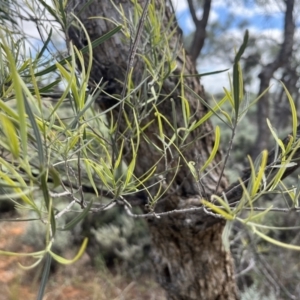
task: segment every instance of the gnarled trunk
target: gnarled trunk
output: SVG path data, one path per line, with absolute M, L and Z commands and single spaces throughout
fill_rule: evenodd
M 195 68 L 182 49 L 176 49 L 181 43 L 172 14 L 162 1 L 151 1 L 149 9 L 162 15 L 160 35 L 170 36 L 168 40 L 170 53 L 176 53 L 177 68 L 160 85 L 152 72 L 146 72 L 146 64 L 140 55 L 152 55 L 154 61 L 158 62 L 164 59 L 161 44 L 155 44 L 155 36 L 151 37 L 151 24 L 146 22 L 145 29 L 134 60 L 132 77 L 135 87 L 142 83 L 145 92 L 133 95 L 115 107 L 109 115 L 111 121 L 118 121 L 119 138 L 117 142 L 125 141 L 123 152 L 125 160 L 130 163 L 132 159 L 132 142 L 137 149 L 137 160 L 133 175 L 140 177 L 147 173 L 155 165 L 155 173 L 145 184 L 150 195 L 155 196 L 159 190 L 163 192 L 155 207 L 155 213 L 200 206 L 200 198 L 207 199 L 216 190 L 221 172 L 221 154 L 218 153 L 205 172 L 200 174 L 198 180 L 193 176 L 188 163 L 192 161 L 197 172 L 203 166 L 210 154 L 214 144 L 214 134 L 212 125 L 208 120 L 186 136 L 187 129 L 193 122 L 197 122 L 207 111 L 195 95 L 203 95 L 203 91 L 197 77 L 182 77 L 181 74 L 196 74 Z M 168 299 L 238 299 L 233 273 L 233 265 L 230 254 L 226 252 L 222 244 L 222 232 L 225 224 L 224 220 L 207 214 L 202 210 L 192 212 L 175 213 L 157 218 L 149 218 L 149 224 L 152 240 L 152 257 L 158 280 L 167 293 Z M 105 89 L 107 93 L 117 95 L 121 98 L 130 51 L 136 28 L 130 27 L 131 37 L 119 32 L 103 44 L 94 49 L 91 77 L 96 83 L 102 78 L 103 82 L 107 82 Z M 68 13 L 74 12 L 84 24 L 92 41 L 114 28 L 116 23 L 124 24 L 125 18 L 120 15 L 122 11 L 126 17 L 134 22 L 135 14 L 132 1 L 93 0 L 83 11 L 86 0 L 70 0 L 68 4 Z M 68 32 L 69 37 L 79 49 L 87 43 L 82 30 L 71 26 Z M 101 94 L 99 100 L 102 109 L 109 108 L 118 103 L 107 95 Z M 183 112 L 187 106 L 183 98 L 182 89 L 183 83 L 193 90 L 185 88 L 184 97 L 189 104 L 190 119 L 185 121 Z M 133 128 L 129 129 L 126 117 L 137 123 L 144 130 L 138 134 Z M 227 184 L 225 176 L 219 185 L 218 190 L 224 189 Z M 153 88 L 159 97 L 148 103 L 148 99 L 153 99 Z M 178 141 L 169 143 L 174 134 Z M 146 1 L 136 1 L 143 7 Z M 163 125 L 163 135 L 159 125 L 161 121 Z M 164 117 L 159 120 L 159 113 Z M 152 107 L 153 102 L 157 110 Z M 172 30 L 176 30 L 172 36 Z

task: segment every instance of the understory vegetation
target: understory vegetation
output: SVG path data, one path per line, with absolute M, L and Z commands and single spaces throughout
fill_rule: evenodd
M 53 0 L 51 5 L 42 0 L 31 0 L 23 3 L 0 1 L 0 52 L 0 222 L 11 228 L 20 221 L 27 223 L 17 243 L 30 248 L 0 248 L 0 261 L 9 257 L 31 258 L 20 267 L 30 274 L 40 269 L 38 299 L 42 299 L 49 279 L 63 265 L 74 264 L 83 257 L 96 273 L 138 282 L 141 277 L 154 283 L 155 273 L 150 259 L 151 243 L 147 220 L 153 218 L 163 218 L 169 212 L 156 212 L 155 208 L 173 184 L 182 164 L 186 165 L 196 182 L 200 182 L 220 164 L 213 165 L 221 151 L 223 155 L 219 185 L 224 171 L 233 187 L 239 186 L 242 194 L 234 201 L 229 201 L 226 193 L 217 192 L 208 199 L 203 195 L 195 209 L 227 221 L 223 235 L 224 248 L 231 250 L 235 263 L 236 278 L 242 299 L 296 299 L 300 293 L 298 255 L 300 249 L 299 220 L 299 209 L 300 182 L 297 174 L 287 177 L 297 167 L 300 147 L 297 111 L 294 99 L 283 82 L 277 82 L 286 95 L 285 102 L 289 114 L 286 128 L 278 130 L 273 122 L 266 120 L 273 143 L 272 148 L 263 150 L 256 158 L 249 155 L 256 140 L 254 133 L 260 130 L 253 120 L 258 110 L 257 105 L 263 96 L 269 92 L 269 88 L 258 95 L 253 91 L 245 91 L 243 70 L 245 66 L 242 58 L 247 52 L 250 32 L 241 33 L 241 42 L 229 46 L 234 59 L 228 74 L 228 86 L 222 94 L 212 95 L 207 90 L 205 97 L 194 95 L 205 112 L 199 120 L 193 121 L 195 112 L 184 96 L 195 92 L 183 82 L 188 75 L 183 71 L 176 73 L 181 67 L 175 59 L 185 51 L 178 42 L 174 52 L 170 45 L 176 33 L 165 34 L 161 19 L 165 9 L 155 7 L 155 1 L 150 1 L 143 26 L 138 27 L 145 11 L 136 0 L 131 20 L 117 7 L 123 23 L 113 19 L 114 29 L 92 41 L 77 15 L 72 18 L 66 14 L 67 1 Z M 134 66 L 129 67 L 123 87 L 119 94 L 109 95 L 110 81 L 92 81 L 93 51 L 117 34 L 121 34 L 126 43 L 137 43 L 137 49 L 130 54 L 139 57 L 145 67 L 137 85 L 133 73 Z M 194 162 L 185 159 L 188 137 L 206 122 L 213 122 L 213 148 L 202 167 L 197 169 Z M 174 101 L 170 101 L 170 108 L 174 113 L 174 120 L 168 120 L 160 109 L 159 97 L 170 98 L 162 92 L 163 83 L 170 78 L 178 80 L 174 90 L 180 87 L 180 94 L 184 127 L 177 129 Z M 135 173 L 140 155 L 139 148 L 147 128 L 157 123 L 158 131 L 154 135 L 157 143 L 147 140 L 161 155 L 157 163 L 140 176 Z M 63 35 L 75 25 L 85 34 L 86 44 L 79 49 Z M 35 18 L 40 37 L 38 44 L 23 32 L 21 23 Z M 122 127 L 113 109 L 119 105 L 125 113 L 126 129 Z M 101 103 L 107 96 L 116 101 L 112 108 L 103 109 Z M 213 76 L 225 70 L 216 70 L 193 77 Z M 61 46 L 56 27 L 65 39 L 67 47 Z M 137 192 L 146 194 L 144 203 L 137 202 Z M 165 160 L 166 170 L 159 170 L 158 163 Z M 139 33 L 144 43 L 138 45 Z M 243 176 L 248 172 L 249 176 L 246 183 Z M 173 20 L 165 26 L 172 28 Z M 176 165 L 177 156 L 182 160 Z M 149 121 L 150 114 L 156 117 Z M 149 42 L 154 48 L 149 50 Z M 163 293 L 157 288 L 159 296 Z M 168 183 L 166 177 L 172 177 Z M 85 270 L 76 270 L 77 274 Z

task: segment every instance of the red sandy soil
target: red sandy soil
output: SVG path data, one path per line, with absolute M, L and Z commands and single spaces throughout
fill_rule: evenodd
M 163 290 L 155 283 L 146 278 L 144 279 L 139 279 L 139 282 L 126 280 L 122 275 L 114 275 L 109 271 L 98 271 L 91 266 L 88 255 L 84 254 L 80 260 L 69 266 L 59 266 L 55 272 L 51 274 L 45 293 L 43 300 L 165 300 Z M 36 300 L 39 287 L 39 280 L 41 272 L 41 265 L 31 270 L 24 270 L 18 265 L 20 263 L 26 266 L 33 262 L 30 258 L 21 258 L 13 256 L 0 256 L 0 300 Z M 0 222 L 0 250 L 11 251 L 21 253 L 35 251 L 21 243 L 20 238 L 24 233 L 26 228 L 26 223 L 20 222 Z

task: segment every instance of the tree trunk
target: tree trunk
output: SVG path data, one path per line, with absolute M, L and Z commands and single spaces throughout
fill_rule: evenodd
M 155 36 L 149 35 L 153 28 L 148 19 L 145 23 L 144 31 L 134 60 L 132 78 L 135 87 L 141 84 L 143 93 L 133 94 L 114 108 L 108 116 L 111 122 L 117 120 L 118 129 L 122 134 L 116 143 L 126 142 L 123 151 L 124 160 L 129 164 L 132 160 L 132 143 L 138 149 L 134 175 L 139 178 L 144 176 L 152 167 L 156 166 L 155 174 L 145 183 L 148 193 L 153 196 L 160 191 L 161 195 L 155 207 L 155 213 L 200 206 L 200 198 L 209 199 L 210 195 L 215 192 L 221 172 L 221 156 L 219 152 L 204 173 L 198 174 L 200 179 L 196 180 L 192 174 L 188 163 L 193 162 L 196 170 L 200 170 L 212 151 L 214 140 L 213 128 L 209 120 L 190 132 L 184 141 L 186 128 L 201 118 L 207 111 L 195 95 L 203 95 L 202 87 L 196 77 L 184 77 L 184 84 L 191 88 L 194 93 L 185 88 L 184 97 L 188 101 L 190 112 L 190 119 L 185 122 L 183 114 L 187 104 L 183 101 L 181 74 L 196 74 L 195 67 L 181 49 L 181 41 L 177 32 L 173 13 L 160 1 L 151 1 L 149 11 L 161 16 L 160 36 L 168 36 L 169 54 L 177 53 L 176 62 L 178 68 L 159 85 L 154 74 L 147 70 L 142 55 L 149 55 L 159 64 L 163 59 L 162 43 L 155 44 Z M 168 299 L 238 299 L 233 272 L 233 263 L 231 257 L 222 244 L 222 233 L 226 221 L 208 214 L 203 210 L 192 212 L 166 215 L 160 218 L 148 218 L 152 241 L 152 258 L 158 281 L 166 291 Z M 102 77 L 102 82 L 106 82 L 105 91 L 121 98 L 132 43 L 136 34 L 137 22 L 136 27 L 124 26 L 124 31 L 117 34 L 93 50 L 93 64 L 91 77 L 97 84 Z M 77 14 L 87 30 L 92 41 L 114 28 L 117 23 L 124 24 L 125 18 L 119 14 L 122 10 L 126 17 L 134 22 L 136 16 L 132 1 L 128 0 L 119 1 L 115 0 L 113 5 L 111 0 L 94 0 L 83 10 L 86 0 L 69 0 L 67 12 Z M 68 31 L 68 37 L 79 49 L 86 45 L 86 39 L 82 31 L 72 25 Z M 99 100 L 102 109 L 110 108 L 118 102 L 106 94 L 101 94 Z M 134 128 L 129 128 L 126 118 L 136 122 L 143 131 L 137 134 Z M 176 131 L 179 142 L 165 148 Z M 163 125 L 163 136 L 157 113 L 153 108 L 152 103 L 165 119 L 160 120 Z M 217 191 L 223 190 L 228 183 L 224 176 Z M 153 98 L 153 88 L 159 98 L 148 104 L 148 100 Z M 125 28 L 130 28 L 131 36 L 124 34 Z M 143 7 L 147 1 L 136 1 Z
M 284 35 L 284 40 L 281 45 L 280 50 L 277 56 L 274 61 L 265 66 L 259 75 L 260 82 L 260 86 L 258 95 L 262 94 L 270 85 L 270 82 L 276 70 L 283 67 L 288 67 L 292 55 L 294 42 L 295 25 L 295 21 L 293 15 L 295 0 L 288 0 L 284 1 L 286 6 L 285 18 Z M 252 152 L 252 157 L 256 157 L 261 151 L 268 148 L 269 144 L 269 129 L 266 120 L 270 116 L 269 107 L 270 107 L 269 100 L 269 93 L 265 93 L 258 103 L 257 111 L 258 133 L 256 140 L 255 145 Z
M 193 62 L 196 63 L 196 61 L 201 52 L 202 48 L 203 48 L 206 37 L 206 29 L 210 12 L 211 8 L 211 0 L 205 0 L 203 4 L 203 8 L 202 19 L 200 20 L 198 19 L 194 5 L 194 4 L 193 0 L 188 0 L 188 3 L 191 15 L 196 28 L 194 35 L 192 44 L 189 50 L 189 55 L 190 55 Z

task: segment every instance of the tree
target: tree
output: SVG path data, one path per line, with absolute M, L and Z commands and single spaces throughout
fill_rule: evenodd
M 140 81 L 147 85 L 152 84 L 154 90 L 151 96 L 158 111 L 151 108 L 152 104 L 148 103 L 148 111 L 142 113 L 143 108 L 149 97 L 148 93 L 134 96 L 130 99 L 127 95 L 126 102 L 116 106 L 116 102 L 106 97 L 98 99 L 102 109 L 106 110 L 114 106 L 111 122 L 116 122 L 120 132 L 115 140 L 118 145 L 125 141 L 123 154 L 129 166 L 134 161 L 133 145 L 137 148 L 134 177 L 141 178 L 155 167 L 156 176 L 152 176 L 144 185 L 153 187 L 147 188 L 150 198 L 160 193 L 159 199 L 155 206 L 155 212 L 166 212 L 178 209 L 187 209 L 192 206 L 199 207 L 201 196 L 209 199 L 210 194 L 223 190 L 227 183 L 220 164 L 221 154 L 218 152 L 203 180 L 196 181 L 192 174 L 189 162 L 195 162 L 195 169 L 201 169 L 214 147 L 213 129 L 209 120 L 188 133 L 187 128 L 201 119 L 209 111 L 197 100 L 197 95 L 203 95 L 202 88 L 197 78 L 191 77 L 182 78 L 183 74 L 196 74 L 196 70 L 190 60 L 180 49 L 175 20 L 170 10 L 157 1 L 149 6 L 149 15 L 153 17 L 153 24 L 146 23 L 148 37 L 151 48 L 146 44 L 143 52 L 149 60 L 148 66 L 155 65 L 161 68 L 150 73 L 147 82 L 144 75 L 146 62 L 136 56 L 133 62 L 127 60 L 130 52 L 130 40 L 124 41 L 124 35 L 115 36 L 100 47 L 94 50 L 91 77 L 96 84 L 101 78 L 107 83 L 106 90 L 109 94 L 121 95 L 121 99 L 127 94 L 126 87 L 120 83 L 124 82 L 130 84 L 129 73 L 134 86 L 138 86 Z M 225 220 L 207 214 L 202 210 L 178 214 L 172 214 L 159 218 L 150 218 L 148 222 L 151 234 L 153 249 L 153 260 L 158 281 L 166 290 L 170 299 L 238 299 L 233 273 L 233 264 L 229 253 L 223 248 L 222 237 Z M 81 11 L 84 3 L 70 1 L 68 11 L 79 15 L 92 41 L 116 26 L 110 20 L 129 19 L 131 14 L 133 19 L 140 6 L 129 1 L 122 3 L 123 17 L 111 1 L 93 1 L 87 10 Z M 80 49 L 85 43 L 83 33 L 71 27 L 68 34 L 71 41 Z M 131 122 L 138 116 L 138 128 L 145 128 L 141 134 L 128 132 L 127 117 Z M 161 28 L 156 37 L 151 33 L 154 22 L 161 21 Z M 183 132 L 178 131 L 178 144 L 169 144 L 174 134 L 174 128 L 183 129 Z M 167 59 L 168 51 L 175 61 L 167 61 L 161 66 L 155 62 Z M 160 21 L 152 16 L 161 11 Z M 156 82 L 156 77 L 165 77 L 164 82 Z M 166 77 L 165 71 L 173 71 L 173 76 Z M 146 41 L 144 34 L 140 43 L 144 45 Z M 167 43 L 167 48 L 162 49 L 161 43 Z M 159 122 L 163 122 L 163 129 L 159 129 Z M 148 2 L 144 1 L 139 3 L 143 7 Z M 184 84 L 192 90 L 186 89 L 183 94 Z M 176 59 L 177 69 L 172 70 Z M 160 184 L 164 190 L 159 192 Z M 163 35 L 168 36 L 167 40 L 163 39 Z M 91 20 L 90 16 L 99 16 Z M 174 125 L 174 113 L 177 117 Z M 135 41 L 131 40 L 134 46 Z
M 206 36 L 206 28 L 208 21 L 209 15 L 211 8 L 211 0 L 205 0 L 203 4 L 203 14 L 201 20 L 198 19 L 196 13 L 195 8 L 193 2 L 193 0 L 188 0 L 188 3 L 191 15 L 194 23 L 196 27 L 196 30 L 193 39 L 193 41 L 190 47 L 189 53 L 193 62 L 195 62 L 201 51 L 204 45 L 204 43 Z
M 122 152 L 128 165 L 135 164 L 134 174 L 135 178 L 142 178 L 155 167 L 155 175 L 145 181 L 148 195 L 141 193 L 133 194 L 143 202 L 148 197 L 156 201 L 150 201 L 150 211 L 157 213 L 165 213 L 164 217 L 156 218 L 149 218 L 148 222 L 151 234 L 153 249 L 153 260 L 158 280 L 166 290 L 169 299 L 237 299 L 238 295 L 235 284 L 232 260 L 229 252 L 224 247 L 221 237 L 226 221 L 202 210 L 188 211 L 192 207 L 199 207 L 202 198 L 209 199 L 216 193 L 220 195 L 225 189 L 227 184 L 221 163 L 221 152 L 217 152 L 209 168 L 197 175 L 192 170 L 201 170 L 214 148 L 215 141 L 210 121 L 203 122 L 200 126 L 192 126 L 208 112 L 198 95 L 204 97 L 202 88 L 196 77 L 183 76 L 197 73 L 189 57 L 177 48 L 180 41 L 172 11 L 157 1 L 151 3 L 144 1 L 138 3 L 124 2 L 119 10 L 111 1 L 100 0 L 92 2 L 87 10 L 83 9 L 84 1 L 69 1 L 68 13 L 74 12 L 80 19 L 92 40 L 104 34 L 118 23 L 126 22 L 124 35 L 116 35 L 100 47 L 94 50 L 91 77 L 96 84 L 101 77 L 108 85 L 104 88 L 107 93 L 120 96 L 113 99 L 106 95 L 99 97 L 99 104 L 102 110 L 111 110 L 111 121 L 121 131 L 116 133 L 113 144 Z M 86 44 L 86 38 L 78 26 L 69 28 L 68 35 L 71 41 L 79 48 Z M 227 195 L 229 204 L 241 198 L 242 188 L 235 184 Z M 129 26 L 131 19 L 137 26 L 136 9 L 143 11 L 148 11 L 149 20 L 143 14 L 136 33 L 132 36 L 133 29 Z M 128 86 L 137 87 L 142 84 L 151 85 L 151 92 L 146 88 L 146 93 L 135 93 Z M 139 128 L 143 128 L 142 133 L 132 132 L 127 121 L 137 122 Z M 160 16 L 160 30 L 153 35 L 152 30 L 157 30 L 157 20 L 153 15 L 163 12 Z M 175 61 L 165 61 L 166 55 L 170 50 Z M 268 157 L 268 165 L 275 159 L 274 153 Z M 175 214 L 173 210 L 188 210 L 184 213 Z M 246 183 L 250 175 L 246 172 L 243 178 Z M 163 42 L 168 44 L 167 49 L 160 46 Z M 173 136 L 180 142 L 173 144 Z M 168 67 L 168 76 L 162 71 Z M 157 108 L 153 109 L 149 103 L 151 101 Z M 163 33 L 168 37 L 167 41 L 162 38 Z M 145 25 L 143 34 L 141 29 L 145 20 Z M 164 61 L 163 67 L 157 61 Z M 115 157 L 121 154 L 116 150 Z M 177 68 L 173 68 L 176 60 Z M 165 78 L 160 83 L 159 78 Z
M 293 50 L 294 41 L 295 23 L 294 12 L 295 0 L 290 0 L 288 1 L 284 1 L 286 8 L 285 16 L 284 33 L 284 39 L 281 46 L 277 56 L 274 61 L 263 67 L 263 68 L 259 75 L 260 82 L 259 95 L 268 88 L 271 80 L 274 75 L 275 71 L 279 68 L 287 69 L 290 64 L 290 60 L 292 56 Z M 268 128 L 266 120 L 269 116 L 269 94 L 265 93 L 262 99 L 258 104 L 257 119 L 259 130 L 260 128 L 260 133 L 257 137 L 255 145 L 257 146 L 252 150 L 255 157 L 258 153 L 267 147 L 269 143 L 268 132 Z

